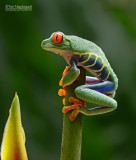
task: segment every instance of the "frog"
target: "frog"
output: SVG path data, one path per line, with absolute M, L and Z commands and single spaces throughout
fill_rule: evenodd
M 114 72 L 104 53 L 101 48 L 91 41 L 72 35 L 66 35 L 62 32 L 59 31 L 52 33 L 50 37 L 42 41 L 41 46 L 44 50 L 52 52 L 63 57 L 69 66 L 64 70 L 62 80 L 61 78 L 60 84 L 65 90 L 60 90 L 59 95 L 66 95 L 66 87 L 70 85 L 76 81 L 80 75 L 80 71 L 79 67 L 83 68 L 87 71 L 91 73 L 92 76 L 86 76 L 85 80 L 85 84 L 80 86 L 76 87 L 74 91 L 77 98 L 71 97 L 69 98 L 69 102 L 74 104 L 72 105 L 63 107 L 62 112 L 65 113 L 70 112 L 68 111 L 73 110 L 70 116 L 70 121 L 74 121 L 78 114 L 81 113 L 87 115 L 96 115 L 106 113 L 115 110 L 117 107 L 117 101 L 114 99 L 116 91 L 118 87 L 118 80 L 117 76 Z M 95 107 L 90 108 L 86 108 L 86 102 L 90 103 Z

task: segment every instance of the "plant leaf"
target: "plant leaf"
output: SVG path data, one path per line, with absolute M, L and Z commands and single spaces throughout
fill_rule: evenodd
M 20 108 L 19 99 L 17 94 L 16 93 L 12 103 L 10 110 L 9 115 L 5 128 L 2 142 L 1 151 L 1 156 L 2 160 L 28 160 L 25 145 L 25 135 L 21 122 L 21 117 Z

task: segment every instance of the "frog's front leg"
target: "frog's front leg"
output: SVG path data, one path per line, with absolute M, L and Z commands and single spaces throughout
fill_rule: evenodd
M 80 73 L 80 71 L 77 67 L 76 65 L 76 61 L 73 59 L 71 59 L 71 63 L 70 61 L 71 66 L 66 66 L 66 67 L 63 72 L 62 77 L 59 83 L 59 85 L 63 87 L 65 89 L 59 89 L 58 94 L 60 96 L 65 96 L 66 94 L 66 86 L 70 85 L 71 84 L 76 80 L 77 80 Z M 63 100 L 63 104 L 65 105 L 65 97 Z
M 63 87 L 66 86 L 70 85 L 77 79 L 80 74 L 80 70 L 77 68 L 76 61 L 73 59 L 72 58 L 70 62 L 71 66 L 68 72 L 67 71 L 67 75 L 66 73 L 65 76 L 63 78 L 62 85 Z
M 95 115 L 104 113 L 109 112 L 117 108 L 117 102 L 112 98 L 106 95 L 112 95 L 114 92 L 114 83 L 109 81 L 104 81 L 106 82 L 101 82 L 84 85 L 80 86 L 75 89 L 75 93 L 78 98 L 86 102 L 89 102 L 93 104 L 97 104 L 99 106 L 94 108 L 89 108 L 89 109 L 83 105 L 82 107 L 81 103 L 76 109 L 75 107 L 70 118 L 72 120 L 74 120 L 78 113 L 80 112 L 86 115 Z M 64 114 L 65 113 L 70 110 L 70 106 L 65 106 L 63 110 Z M 75 101 L 72 102 L 75 104 Z

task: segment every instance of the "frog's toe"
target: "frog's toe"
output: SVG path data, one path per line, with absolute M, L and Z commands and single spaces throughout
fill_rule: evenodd
M 69 70 L 69 67 L 67 65 L 62 74 L 62 77 L 60 81 L 59 82 L 59 86 L 62 86 L 63 82 L 63 79 L 65 75 L 66 75 Z
M 69 117 L 70 120 L 73 121 L 74 121 L 79 112 L 81 107 L 85 107 L 86 109 L 86 105 L 84 100 L 83 102 L 73 97 L 69 97 L 69 102 L 74 104 L 69 106 L 64 106 L 62 110 L 63 113 L 67 113 L 68 111 L 73 110 Z
M 79 110 L 78 112 L 76 108 L 75 110 L 73 110 L 69 117 L 70 120 L 73 121 L 74 121 L 77 116 L 79 112 Z
M 76 109 L 80 106 L 78 105 L 71 105 L 69 106 L 64 106 L 62 110 L 63 113 L 66 113 L 71 110 Z

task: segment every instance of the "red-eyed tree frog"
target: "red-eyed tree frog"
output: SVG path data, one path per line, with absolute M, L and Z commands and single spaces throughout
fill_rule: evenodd
M 56 32 L 52 34 L 50 38 L 43 40 L 41 45 L 43 49 L 48 50 L 46 51 L 51 51 L 61 56 L 65 59 L 67 63 L 70 67 L 65 70 L 63 74 L 62 82 L 61 82 L 63 87 L 67 86 L 73 83 L 77 79 L 80 74 L 80 70 L 78 68 L 79 65 L 88 71 L 93 75 L 96 77 L 92 77 L 86 76 L 86 83 L 83 85 L 79 86 L 75 88 L 75 92 L 76 96 L 81 100 L 76 99 L 72 97 L 70 97 L 69 102 L 74 103 L 73 105 L 63 107 L 63 113 L 67 113 L 69 110 L 73 110 L 69 120 L 73 121 L 79 112 L 80 112 L 86 115 L 95 115 L 105 113 L 114 110 L 117 106 L 117 102 L 113 99 L 118 86 L 118 79 L 116 75 L 110 65 L 103 51 L 94 43 L 85 39 L 80 38 L 80 37 L 69 35 L 65 35 L 64 33 L 60 32 Z M 87 108 L 84 103 L 80 101 L 80 100 L 94 104 L 95 104 L 95 108 Z

